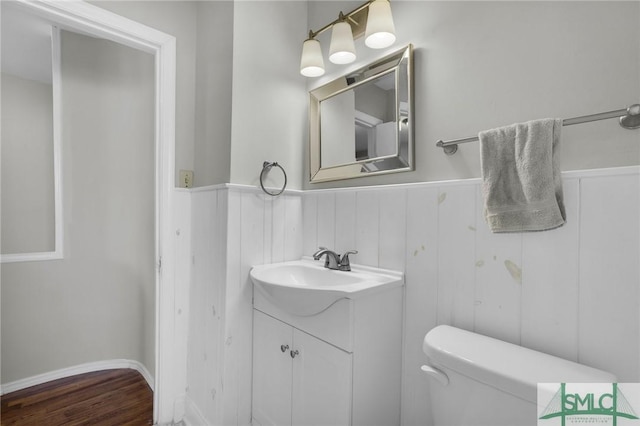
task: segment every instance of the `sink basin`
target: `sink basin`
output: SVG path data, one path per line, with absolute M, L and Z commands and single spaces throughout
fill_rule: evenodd
M 356 299 L 371 293 L 403 284 L 403 274 L 399 272 L 355 265 L 351 265 L 353 270 L 348 272 L 324 269 L 324 260 L 318 261 L 305 258 L 301 260 L 255 266 L 250 270 L 250 276 L 255 286 L 269 301 L 288 313 L 301 316 L 310 316 L 322 312 L 341 299 Z

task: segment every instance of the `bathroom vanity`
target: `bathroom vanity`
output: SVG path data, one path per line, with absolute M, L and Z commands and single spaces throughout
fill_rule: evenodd
M 400 391 L 401 379 L 403 278 L 401 273 L 395 273 L 397 278 L 353 298 L 341 298 L 321 312 L 307 316 L 298 315 L 285 308 L 256 285 L 254 293 L 253 378 L 253 407 L 252 414 L 254 426 L 289 425 L 340 425 L 381 426 L 398 425 L 400 421 Z

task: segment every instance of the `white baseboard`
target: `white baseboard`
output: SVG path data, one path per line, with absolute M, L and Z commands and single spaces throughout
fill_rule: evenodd
M 116 359 L 88 363 L 61 369 L 18 380 L 0 385 L 0 395 L 2 395 L 51 381 L 80 374 L 104 370 L 117 369 L 133 369 L 139 372 L 144 378 L 152 390 L 154 390 L 154 379 L 145 366 L 136 360 Z
M 209 424 L 195 403 L 186 395 L 185 402 L 185 407 L 186 411 L 183 419 L 183 423 L 187 426 L 205 426 L 209 425 Z

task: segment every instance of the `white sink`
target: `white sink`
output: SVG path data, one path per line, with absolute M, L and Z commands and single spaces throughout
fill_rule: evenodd
M 322 312 L 342 298 L 357 299 L 367 294 L 389 288 L 403 285 L 403 274 L 399 272 L 355 265 L 351 265 L 352 270 L 348 272 L 332 270 L 324 268 L 324 260 L 317 261 L 309 259 L 254 266 L 250 272 L 250 276 L 256 288 L 263 293 L 266 298 L 281 309 L 292 314 L 302 316 L 310 316 Z

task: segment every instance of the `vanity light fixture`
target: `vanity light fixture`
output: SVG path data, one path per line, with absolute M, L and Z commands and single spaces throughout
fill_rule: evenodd
M 395 30 L 389 0 L 371 0 L 346 14 L 340 13 L 338 19 L 328 24 L 317 31 L 309 31 L 309 38 L 304 42 L 300 68 L 301 74 L 308 77 L 317 77 L 323 75 L 325 71 L 320 42 L 315 38 L 320 34 L 331 28 L 332 32 L 329 54 L 329 60 L 336 64 L 347 64 L 353 62 L 356 58 L 354 39 L 365 35 L 365 45 L 371 48 L 378 49 L 385 48 L 392 45 L 396 41 Z
M 355 47 L 351 25 L 348 24 L 340 11 L 339 22 L 333 25 L 330 47 L 329 60 L 335 64 L 347 64 L 355 61 L 356 57 Z
M 314 34 L 310 31 L 308 39 L 303 44 L 303 48 L 300 69 L 301 74 L 307 77 L 317 77 L 323 75 L 325 71 L 320 42 L 314 39 Z
M 396 41 L 395 29 L 390 6 L 389 1 L 385 0 L 374 0 L 369 7 L 369 17 L 368 15 L 365 37 L 365 44 L 369 47 L 375 49 L 385 48 L 392 45 Z

